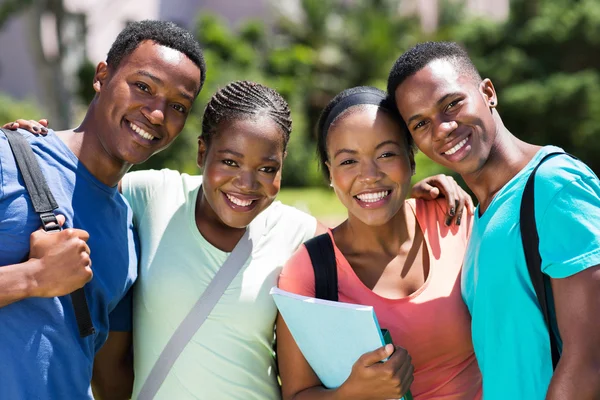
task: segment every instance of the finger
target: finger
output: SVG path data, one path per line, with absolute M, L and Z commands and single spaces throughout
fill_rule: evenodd
M 89 255 L 91 255 L 91 250 L 88 244 L 84 241 L 82 241 L 83 246 L 82 247 L 83 251 Z
M 17 119 L 16 122 L 20 128 L 36 134 L 42 133 L 44 129 L 47 132 L 47 128 L 42 125 L 38 122 L 34 120 Z
M 414 185 L 412 189 L 411 188 L 411 193 L 410 198 L 417 198 L 427 200 L 431 200 L 436 197 L 432 197 L 432 190 L 436 188 L 427 182 L 421 181 Z M 438 192 L 439 195 L 439 189 Z
M 461 224 L 462 216 L 466 207 L 465 203 L 467 199 L 463 196 L 459 198 L 457 205 L 456 211 L 456 215 L 454 221 L 457 226 Z
M 411 364 L 403 376 L 400 377 L 401 386 L 401 390 L 399 394 L 399 397 L 403 397 L 410 389 L 411 386 L 414 381 L 414 366 Z
M 46 119 L 40 119 L 38 122 L 39 124 L 45 126 L 43 127 L 48 127 L 48 120 Z
M 435 199 L 440 195 L 440 191 L 439 188 L 435 187 L 431 187 L 431 188 L 429 191 L 429 195 L 431 200 Z
M 394 346 L 388 343 L 387 345 L 379 348 L 373 351 L 363 354 L 356 362 L 365 367 L 369 367 L 386 359 L 391 356 L 394 351 Z
M 61 214 L 57 214 L 56 216 L 59 226 L 63 226 L 66 220 L 66 218 L 65 216 Z
M 15 122 L 10 122 L 5 124 L 1 127 L 4 129 L 14 130 L 18 129 L 18 124 Z
M 474 215 L 475 209 L 474 203 L 472 197 L 469 195 L 467 195 L 467 202 L 466 200 L 467 206 L 467 211 L 468 211 L 470 215 Z
M 72 229 L 72 231 L 76 234 L 74 235 L 85 242 L 87 242 L 89 239 L 89 234 L 87 231 L 79 229 Z

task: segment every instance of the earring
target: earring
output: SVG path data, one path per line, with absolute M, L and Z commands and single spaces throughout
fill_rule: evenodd
M 494 101 L 490 101 L 490 105 L 493 106 L 495 105 L 495 102 Z
M 333 187 L 333 183 L 331 181 L 329 185 L 331 187 Z

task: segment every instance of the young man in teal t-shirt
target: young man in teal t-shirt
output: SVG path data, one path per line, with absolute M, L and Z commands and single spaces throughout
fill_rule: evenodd
M 462 295 L 472 315 L 472 332 L 474 348 L 483 376 L 483 393 L 486 400 L 513 398 L 532 400 L 541 399 L 600 399 L 600 271 L 600 185 L 598 179 L 586 165 L 565 155 L 553 156 L 538 169 L 535 181 L 535 217 L 540 239 L 539 249 L 542 260 L 542 271 L 550 276 L 554 302 L 552 316 L 557 322 L 562 355 L 553 374 L 549 334 L 528 271 L 521 240 L 519 214 L 524 186 L 533 169 L 546 154 L 562 150 L 552 146 L 540 147 L 519 140 L 504 126 L 497 110 L 498 100 L 493 84 L 489 79 L 482 79 L 465 51 L 455 43 L 426 43 L 415 46 L 397 60 L 389 76 L 388 89 L 419 149 L 433 160 L 459 173 L 479 200 L 462 274 Z

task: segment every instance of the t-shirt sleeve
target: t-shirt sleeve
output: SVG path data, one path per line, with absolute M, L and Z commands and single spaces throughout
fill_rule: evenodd
M 540 241 L 540 253 L 542 260 L 542 270 L 553 278 L 565 278 L 593 266 L 600 264 L 600 185 L 596 176 L 587 176 L 579 177 L 566 184 L 551 198 L 538 226 Z M 536 208 L 536 216 L 540 217 Z
M 278 208 L 272 214 L 271 219 L 271 223 L 280 227 L 285 230 L 285 235 L 289 237 L 291 248 L 294 251 L 305 241 L 315 236 L 317 226 L 317 222 L 316 218 L 302 211 L 290 206 L 279 203 L 274 205 Z
M 128 332 L 132 330 L 132 314 L 133 300 L 132 296 L 133 288 L 130 288 L 126 294 L 117 305 L 109 314 L 109 331 L 115 331 Z
M 313 269 L 309 254 L 305 246 L 301 245 L 285 264 L 279 278 L 278 287 L 289 292 L 305 296 L 314 297 L 315 293 L 315 281 Z
M 133 212 L 135 222 L 140 221 L 146 209 L 148 204 L 151 200 L 163 187 L 166 180 L 166 176 L 170 171 L 166 170 L 148 170 L 131 172 L 126 174 L 123 178 L 121 183 L 122 193 L 128 202 Z

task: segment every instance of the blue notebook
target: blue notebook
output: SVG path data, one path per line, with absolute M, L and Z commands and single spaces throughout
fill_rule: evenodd
M 294 294 L 274 287 L 270 292 L 284 320 L 303 355 L 326 388 L 337 388 L 349 377 L 353 365 L 360 356 L 381 347 L 385 344 L 373 307 L 369 306 L 323 300 Z

